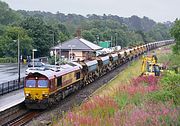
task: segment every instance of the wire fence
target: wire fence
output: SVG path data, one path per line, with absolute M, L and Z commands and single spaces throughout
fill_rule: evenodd
M 9 81 L 4 83 L 0 84 L 0 95 L 3 95 L 10 92 L 20 89 L 24 88 L 24 79 L 26 78 L 21 78 L 20 83 L 18 83 L 18 80 Z

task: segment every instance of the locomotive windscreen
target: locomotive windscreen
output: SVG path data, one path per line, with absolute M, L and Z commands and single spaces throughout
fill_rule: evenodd
M 26 80 L 26 87 L 32 88 L 30 87 L 36 87 L 36 80 Z
M 36 80 L 30 79 L 32 80 L 26 80 L 26 86 L 25 84 L 26 88 L 31 88 L 35 87 L 42 88 L 47 88 L 48 86 L 48 80 L 41 79 L 37 80 Z

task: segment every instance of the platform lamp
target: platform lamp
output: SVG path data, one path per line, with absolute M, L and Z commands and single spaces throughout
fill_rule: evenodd
M 61 50 L 62 44 L 60 40 L 58 42 L 60 46 L 59 47 L 60 51 L 59 49 L 59 60 L 61 63 L 61 53 L 62 55 Z
M 16 40 L 12 40 L 15 42 L 17 42 L 18 46 L 18 87 L 20 83 L 20 47 L 19 34 L 18 35 L 18 39 Z
M 67 46 L 71 48 L 70 49 L 71 51 L 70 50 L 71 53 L 70 52 L 69 57 L 70 61 L 72 61 L 72 50 L 74 46 L 75 48 L 75 45 L 69 45 Z M 70 59 L 70 53 L 71 54 L 71 56 L 71 57 Z
M 33 69 L 34 67 L 34 52 L 38 50 L 36 49 L 32 49 L 32 53 L 33 61 Z
M 57 50 L 60 48 L 58 47 L 53 48 L 55 49 L 55 66 L 57 63 Z

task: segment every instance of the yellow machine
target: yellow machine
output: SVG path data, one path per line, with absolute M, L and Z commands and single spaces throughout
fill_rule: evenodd
M 151 75 L 156 76 L 160 76 L 160 68 L 158 63 L 157 62 L 157 57 L 154 55 L 150 56 L 145 56 L 143 57 L 142 66 L 141 71 L 142 69 L 142 75 L 144 76 L 149 75 L 147 76 Z

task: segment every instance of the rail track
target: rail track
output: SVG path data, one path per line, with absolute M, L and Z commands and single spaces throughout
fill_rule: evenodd
M 11 121 L 6 123 L 7 124 L 3 124 L 3 126 L 21 126 L 26 124 L 34 118 L 41 114 L 41 112 L 39 111 L 29 111 L 24 114 Z

